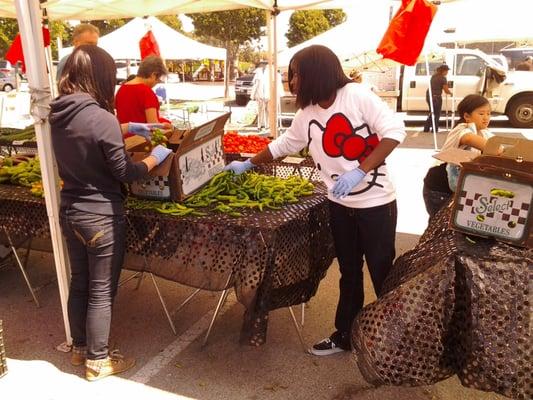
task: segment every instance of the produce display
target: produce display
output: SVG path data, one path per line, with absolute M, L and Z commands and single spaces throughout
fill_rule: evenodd
M 298 202 L 298 197 L 312 195 L 314 191 L 314 185 L 307 180 L 294 175 L 286 179 L 250 172 L 235 176 L 230 170 L 214 176 L 208 184 L 201 190 L 181 203 L 149 201 L 133 199 L 128 199 L 128 206 L 137 209 L 150 209 L 161 213 L 175 216 L 198 215 L 206 215 L 206 211 L 215 211 L 237 217 L 243 215 L 238 209 L 252 208 L 261 211 L 268 209 L 279 209 L 284 205 Z
M 33 183 L 41 181 L 41 173 L 39 160 L 37 157 L 23 156 L 12 157 L 4 158 L 0 170 L 0 183 L 10 183 L 22 186 L 31 187 Z
M 168 138 L 166 136 L 163 130 L 157 128 L 153 130 L 151 137 L 151 145 L 154 147 L 158 145 L 163 145 L 161 146 L 167 147 Z
M 9 128 L 0 128 L 0 141 L 4 142 L 8 142 L 10 143 L 14 141 L 35 141 L 35 130 L 33 124 L 23 129 Z
M 227 153 L 257 153 L 264 149 L 271 141 L 267 138 L 262 137 L 255 135 L 250 135 L 246 136 L 240 135 L 232 131 L 230 131 L 225 134 L 223 138 L 224 152 Z

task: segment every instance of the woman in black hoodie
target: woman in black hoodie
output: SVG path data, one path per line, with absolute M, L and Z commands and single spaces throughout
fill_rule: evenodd
M 108 53 L 94 45 L 83 45 L 76 48 L 66 63 L 59 84 L 59 96 L 51 104 L 50 120 L 53 146 L 60 176 L 64 183 L 61 193 L 60 222 L 66 242 L 72 271 L 68 308 L 73 344 L 72 365 L 86 365 L 86 379 L 93 380 L 125 371 L 134 365 L 135 360 L 111 355 L 108 348 L 112 304 L 124 258 L 125 238 L 124 194 L 121 184 L 138 180 L 163 161 L 171 151 L 161 146 L 155 147 L 150 156 L 137 163 L 133 162 L 126 153 L 119 124 L 114 114 L 114 96 L 116 69 L 114 61 Z

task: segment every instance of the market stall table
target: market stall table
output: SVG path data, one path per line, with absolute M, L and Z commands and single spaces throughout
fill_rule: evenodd
M 492 240 L 466 235 L 449 228 L 450 209 L 446 206 L 432 220 L 416 247 L 397 258 L 387 278 L 380 298 L 363 309 L 353 327 L 352 339 L 359 368 L 366 380 L 376 385 L 431 385 L 456 373 L 464 386 L 496 392 L 512 398 L 530 399 L 533 395 L 531 348 L 531 290 L 533 259 L 533 250 L 513 246 Z
M 152 273 L 160 277 L 193 287 L 218 291 L 232 286 L 235 290 L 237 298 L 246 308 L 241 334 L 241 342 L 256 345 L 265 343 L 268 318 L 268 311 L 305 302 L 313 296 L 332 261 L 334 254 L 328 219 L 328 207 L 323 185 L 318 185 L 315 194 L 301 198 L 298 203 L 289 205 L 280 210 L 271 210 L 263 212 L 245 211 L 243 216 L 238 218 L 220 214 L 190 217 L 173 217 L 146 210 L 128 210 L 129 227 L 127 238 L 127 252 L 124 267 L 132 270 Z M 27 188 L 0 184 L 0 226 L 13 236 L 49 237 L 49 230 L 44 200 L 31 196 Z

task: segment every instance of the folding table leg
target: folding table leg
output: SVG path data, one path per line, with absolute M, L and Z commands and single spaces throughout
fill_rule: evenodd
M 302 303 L 301 306 L 301 324 L 302 328 L 304 326 L 305 318 L 305 307 L 306 303 Z
M 119 282 L 118 287 L 122 286 L 131 280 L 136 278 L 140 279 L 140 277 L 138 277 L 144 273 L 140 272 L 135 272 L 135 273 Z
M 291 305 L 288 308 L 293 323 L 304 351 L 304 352 L 308 353 L 309 351 L 307 346 L 303 338 L 301 325 L 299 325 Z M 303 327 L 304 317 L 304 309 L 305 303 L 302 303 L 302 325 Z M 276 275 L 276 281 L 277 281 L 280 286 L 281 284 L 281 280 L 280 282 L 279 276 Z
M 139 274 L 138 272 L 138 279 L 137 284 L 135 288 L 135 290 L 139 290 L 141 284 L 144 277 L 144 272 L 140 272 Z
M 27 286 L 38 308 L 39 306 L 40 308 L 40 304 L 38 300 L 30 283 L 22 262 L 21 261 L 18 254 L 16 249 L 12 241 L 11 237 L 5 228 L 4 227 L 4 232 L 8 240 L 9 244 L 9 246 L 16 260 L 18 266 L 23 276 Z
M 177 332 L 173 322 L 166 306 L 166 304 L 161 294 L 158 286 L 155 279 L 154 275 L 151 273 L 149 273 L 150 276 L 154 285 L 164 311 L 168 321 L 175 336 L 176 334 L 177 336 Z
M 200 292 L 201 288 L 199 288 L 197 289 L 183 301 L 173 313 L 174 315 L 176 314 L 185 306 Z
M 295 328 L 302 346 L 304 351 L 304 352 L 308 353 L 308 348 L 303 338 L 302 334 L 302 330 L 298 323 L 293 310 L 291 306 L 287 306 L 292 319 Z
M 216 318 L 218 315 L 222 307 L 226 300 L 228 295 L 231 288 L 228 288 L 223 290 L 220 297 L 212 318 L 209 325 L 208 329 L 204 338 L 202 346 L 206 346 L 208 339 Z M 225 286 L 226 287 L 228 286 L 230 282 L 233 275 L 233 273 L 232 272 L 229 276 Z
M 26 252 L 24 256 L 24 261 L 23 266 L 25 270 L 27 268 L 27 264 L 29 260 L 30 250 L 31 252 L 31 246 L 33 239 L 34 238 L 30 237 L 26 248 Z

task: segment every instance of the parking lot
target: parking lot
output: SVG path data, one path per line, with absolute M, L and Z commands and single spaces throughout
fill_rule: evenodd
M 434 385 L 414 388 L 400 387 L 372 387 L 364 381 L 351 355 L 347 353 L 324 357 L 315 357 L 303 352 L 286 308 L 270 313 L 267 343 L 261 347 L 239 346 L 239 333 L 244 309 L 232 294 L 215 325 L 206 348 L 201 344 L 218 297 L 218 293 L 204 291 L 189 305 L 176 313 L 177 306 L 192 292 L 191 288 L 158 279 L 162 295 L 170 306 L 170 311 L 178 332 L 173 335 L 162 311 L 155 287 L 148 278 L 136 290 L 136 279 L 121 286 L 115 305 L 111 341 L 124 353 L 137 359 L 137 365 L 131 372 L 90 384 L 82 378 L 83 368 L 70 366 L 69 355 L 55 349 L 65 340 L 54 265 L 51 254 L 33 250 L 28 263 L 28 273 L 42 306 L 35 307 L 18 269 L 8 262 L 0 271 L 0 316 L 4 322 L 4 336 L 9 373 L 0 380 L 1 399 L 41 399 L 46 400 L 127 398 L 132 399 L 200 399 L 204 400 L 237 399 L 277 399 L 445 400 L 502 400 L 501 396 L 462 387 L 455 376 Z M 420 133 L 423 117 L 405 117 L 408 125 L 408 139 L 388 159 L 392 178 L 397 188 L 399 214 L 397 234 L 397 255 L 401 254 L 414 246 L 428 223 L 422 199 L 422 178 L 433 161 L 433 136 Z M 331 333 L 338 292 L 338 265 L 333 262 L 316 295 L 305 306 L 304 340 L 309 345 Z M 199 114 L 231 109 L 233 124 L 243 119 L 247 108 L 238 106 L 231 100 L 224 101 L 222 85 L 184 83 L 171 86 L 168 91 L 190 101 L 210 100 L 199 109 Z M 510 128 L 505 120 L 495 119 L 494 130 L 503 134 L 533 139 L 531 130 L 517 130 Z M 366 301 L 370 303 L 374 298 L 370 279 L 366 276 Z M 441 144 L 446 133 L 439 133 L 437 138 Z M 123 278 L 130 276 L 132 272 L 124 271 Z

